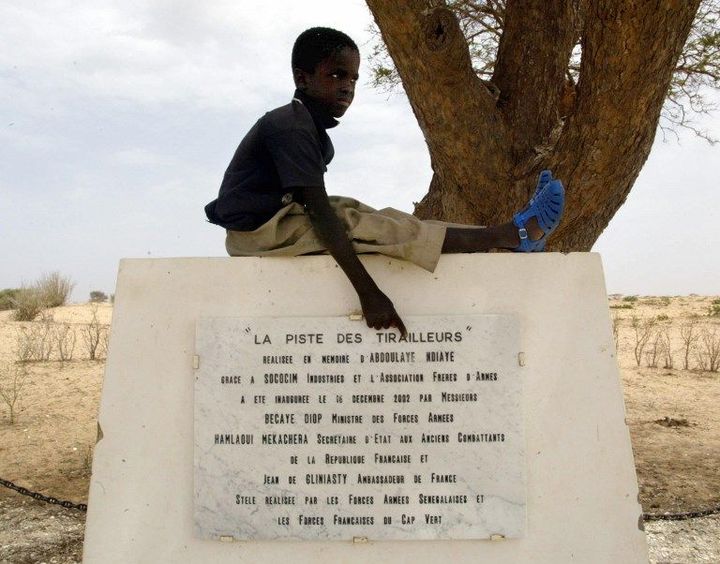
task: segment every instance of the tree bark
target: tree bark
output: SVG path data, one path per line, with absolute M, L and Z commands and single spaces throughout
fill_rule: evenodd
M 497 224 L 509 220 L 512 213 L 523 206 L 534 189 L 536 173 L 548 167 L 565 183 L 567 198 L 565 219 L 550 241 L 549 249 L 588 251 L 625 199 L 649 153 L 672 74 L 701 0 L 527 0 L 508 0 L 493 81 L 500 91 L 497 99 L 472 71 L 468 49 L 454 14 L 438 0 L 367 0 L 400 77 L 429 148 L 434 174 L 429 190 L 414 212 L 420 217 L 476 224 Z M 581 33 L 582 59 L 574 106 L 566 117 L 560 111 L 568 61 L 577 33 Z
M 575 3 L 564 0 L 508 0 L 505 13 L 505 23 L 500 42 L 492 81 L 500 90 L 498 105 L 511 132 L 513 159 L 520 160 L 528 157 L 535 147 L 543 142 L 558 125 L 560 118 L 558 108 L 565 83 L 565 77 L 571 53 L 576 40 L 577 10 Z
M 651 150 L 664 100 L 668 91 L 673 71 L 690 30 L 700 0 L 621 1 L 594 0 L 590 3 L 582 43 L 583 53 L 575 112 L 568 119 L 553 153 L 552 160 L 569 185 L 567 205 L 571 212 L 556 234 L 560 249 L 565 250 L 589 250 L 626 198 Z
M 419 205 L 418 211 L 424 208 L 427 216 L 469 223 L 488 223 L 493 217 L 485 213 L 506 201 L 507 195 L 497 186 L 507 186 L 506 180 L 513 166 L 509 151 L 510 143 L 507 129 L 496 109 L 496 102 L 493 95 L 474 73 L 465 39 L 453 13 L 444 6 L 428 10 L 428 3 L 417 0 L 390 2 L 383 0 L 368 0 L 389 51 L 395 61 L 406 92 L 429 149 L 434 175 L 428 195 Z

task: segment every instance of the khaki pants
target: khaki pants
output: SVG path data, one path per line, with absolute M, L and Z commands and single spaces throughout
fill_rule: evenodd
M 356 253 L 378 253 L 407 260 L 431 272 L 435 269 L 441 253 L 447 227 L 458 225 L 437 221 L 422 221 L 411 215 L 391 208 L 376 210 L 354 199 L 330 195 L 330 203 L 339 217 L 346 224 Z M 309 218 L 301 204 L 291 203 L 280 210 L 267 222 L 254 231 L 227 231 L 226 248 L 229 256 L 294 256 L 326 252 L 325 246 L 317 239 Z

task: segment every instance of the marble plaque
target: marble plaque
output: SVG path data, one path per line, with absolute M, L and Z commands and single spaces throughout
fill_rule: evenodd
M 402 339 L 396 330 L 370 330 L 363 322 L 340 317 L 273 317 L 201 319 L 196 323 L 194 524 L 197 537 L 210 539 L 260 540 L 435 539 L 483 539 L 498 535 L 511 538 L 523 537 L 525 529 L 525 467 L 518 321 L 510 315 L 408 316 L 408 337 Z

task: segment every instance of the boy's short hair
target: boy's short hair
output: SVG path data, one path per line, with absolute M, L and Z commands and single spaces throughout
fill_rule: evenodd
M 350 37 L 341 31 L 325 27 L 314 27 L 302 32 L 296 40 L 293 47 L 291 60 L 292 68 L 299 68 L 310 73 L 314 72 L 317 64 L 346 47 L 358 51 L 358 47 Z

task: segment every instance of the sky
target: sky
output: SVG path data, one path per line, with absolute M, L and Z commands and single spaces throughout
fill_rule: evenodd
M 336 155 L 325 178 L 329 192 L 352 196 L 376 207 L 390 206 L 409 212 L 425 193 L 431 177 L 430 161 L 421 132 L 403 93 L 384 93 L 370 87 L 367 66 L 371 17 L 363 1 L 320 0 L 257 2 L 226 0 L 204 3 L 188 0 L 125 1 L 95 0 L 21 2 L 0 2 L 0 141 L 0 288 L 16 287 L 56 270 L 75 281 L 73 301 L 86 301 L 92 289 L 113 293 L 119 259 L 126 257 L 225 256 L 223 229 L 205 222 L 203 206 L 215 197 L 223 174 L 241 138 L 264 112 L 288 102 L 293 90 L 289 59 L 294 38 L 306 28 L 321 24 L 343 30 L 359 43 L 363 64 L 354 104 L 332 134 Z M 645 295 L 720 294 L 720 235 L 718 179 L 720 148 L 681 131 L 678 139 L 658 134 L 653 151 L 627 200 L 593 248 L 602 254 L 608 292 Z M 720 112 L 697 122 L 720 138 Z

